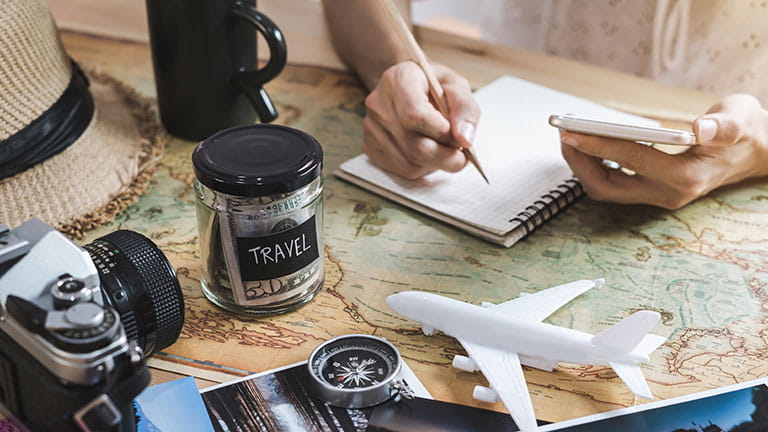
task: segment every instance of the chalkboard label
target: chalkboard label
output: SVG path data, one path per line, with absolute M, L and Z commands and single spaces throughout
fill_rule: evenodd
M 240 237 L 236 238 L 239 264 L 243 281 L 255 281 L 279 278 L 296 272 L 310 264 L 319 257 L 315 219 L 314 215 L 305 222 L 290 229 L 266 236 L 258 237 Z

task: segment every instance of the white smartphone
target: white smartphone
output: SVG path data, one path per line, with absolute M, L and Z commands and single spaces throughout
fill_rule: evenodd
M 687 146 L 696 145 L 695 135 L 691 132 L 673 129 L 637 126 L 627 125 L 588 119 L 567 115 L 550 115 L 549 124 L 555 127 L 568 131 L 579 133 L 626 140 L 647 143 L 652 143 Z

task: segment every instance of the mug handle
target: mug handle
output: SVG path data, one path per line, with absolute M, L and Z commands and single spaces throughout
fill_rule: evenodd
M 243 19 L 253 25 L 264 37 L 267 42 L 270 53 L 269 61 L 263 68 L 252 70 L 241 70 L 236 77 L 236 83 L 248 98 L 253 106 L 261 122 L 268 123 L 276 119 L 278 115 L 273 103 L 269 96 L 264 89 L 263 85 L 277 76 L 283 69 L 286 64 L 287 56 L 287 50 L 283 34 L 271 19 L 254 8 L 244 5 L 240 2 L 236 2 L 231 12 L 234 16 Z

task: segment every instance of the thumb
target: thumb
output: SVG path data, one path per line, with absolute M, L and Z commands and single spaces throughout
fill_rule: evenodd
M 443 84 L 447 105 L 448 105 L 452 139 L 456 147 L 466 148 L 471 146 L 475 137 L 476 127 L 480 117 L 480 108 L 475 100 L 468 82 L 463 79 Z
M 755 98 L 748 95 L 732 95 L 723 99 L 712 107 L 709 112 L 694 121 L 693 130 L 696 135 L 698 144 L 727 146 L 732 145 L 751 133 L 750 128 L 754 123 L 753 119 L 762 109 L 759 102 Z
M 738 117 L 731 113 L 715 113 L 703 116 L 696 120 L 693 127 L 695 133 L 699 144 L 710 145 L 728 146 L 733 144 L 740 140 L 743 134 L 743 127 Z

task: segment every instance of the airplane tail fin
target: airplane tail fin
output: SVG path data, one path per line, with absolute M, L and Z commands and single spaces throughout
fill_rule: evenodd
M 653 399 L 653 395 L 639 365 L 619 362 L 610 362 L 609 364 L 616 373 L 633 393 L 641 397 L 648 399 Z
M 611 349 L 623 353 L 629 353 L 636 349 L 641 349 L 649 353 L 659 346 L 665 340 L 662 338 L 660 342 L 657 335 L 647 335 L 659 320 L 661 315 L 658 312 L 643 310 L 635 313 L 609 328 L 593 336 L 592 341 L 593 345 Z
M 660 319 L 660 314 L 652 311 L 638 311 L 615 325 L 594 336 L 591 342 L 596 346 L 610 349 L 620 353 L 631 353 L 646 357 L 663 343 L 666 338 L 648 333 Z M 653 399 L 651 391 L 639 365 L 631 362 L 609 362 L 609 364 L 631 391 L 642 398 Z
M 668 339 L 666 337 L 650 334 L 645 336 L 641 342 L 635 347 L 634 352 L 643 355 L 648 356 Z

